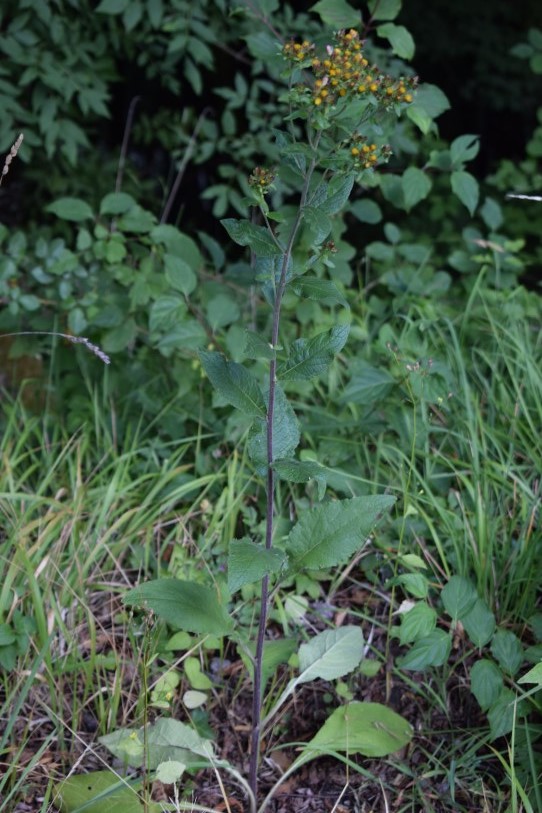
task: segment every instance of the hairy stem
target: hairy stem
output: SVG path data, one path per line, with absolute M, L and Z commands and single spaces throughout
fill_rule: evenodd
M 252 727 L 249 776 L 249 783 L 255 798 L 257 799 L 259 758 L 261 735 L 262 677 L 263 654 L 268 612 L 269 588 L 269 576 L 262 578 L 260 601 L 260 614 L 254 662 L 254 688 L 252 708 Z M 294 243 L 303 218 L 303 208 L 306 202 L 310 183 L 316 164 L 316 159 L 312 159 L 307 169 L 298 209 L 283 257 L 279 279 L 275 286 L 272 325 L 272 345 L 274 349 L 278 346 L 278 342 L 282 301 L 287 281 L 287 274 L 291 259 Z M 273 427 L 276 386 L 276 360 L 274 356 L 269 365 L 269 390 L 267 420 L 267 471 L 265 548 L 271 550 L 273 542 L 274 515 L 275 475 L 272 465 L 274 459 L 273 450 Z M 318 132 L 315 141 L 316 148 L 320 136 Z

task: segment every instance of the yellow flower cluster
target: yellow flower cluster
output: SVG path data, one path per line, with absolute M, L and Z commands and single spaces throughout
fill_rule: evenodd
M 391 153 L 391 148 L 387 145 L 380 147 L 373 143 L 366 143 L 366 139 L 362 136 L 356 134 L 351 141 L 350 153 L 353 159 L 354 168 L 358 170 L 374 168 L 379 162 L 388 160 Z
M 268 169 L 257 166 L 252 172 L 248 180 L 249 185 L 258 189 L 264 194 L 268 192 L 275 178 L 275 173 Z
M 347 32 L 342 31 L 335 34 L 335 44 L 327 46 L 325 59 L 313 57 L 310 63 L 315 78 L 313 92 L 313 102 L 315 106 L 330 105 L 335 103 L 341 98 L 347 96 L 358 97 L 370 94 L 385 107 L 401 102 L 408 103 L 413 102 L 413 92 L 417 80 L 409 78 L 394 79 L 390 76 L 381 73 L 376 65 L 370 66 L 363 53 L 362 44 L 358 32 L 352 29 Z M 314 49 L 314 45 L 305 40 L 301 44 L 291 41 L 284 46 L 283 55 L 295 62 L 307 60 Z
M 284 44 L 282 51 L 284 57 L 294 62 L 301 62 L 305 60 L 315 48 L 314 44 L 306 40 L 301 43 L 297 43 L 292 40 Z

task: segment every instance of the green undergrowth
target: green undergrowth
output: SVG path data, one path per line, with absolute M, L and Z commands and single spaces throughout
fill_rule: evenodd
M 411 752 L 396 763 L 415 805 L 442 787 L 440 810 L 466 810 L 469 787 L 494 810 L 536 810 L 540 764 L 535 714 L 541 702 L 517 681 L 541 658 L 541 623 L 536 604 L 540 570 L 539 479 L 542 468 L 542 343 L 537 326 L 540 303 L 525 293 L 495 293 L 478 281 L 461 314 L 429 315 L 423 302 L 377 326 L 366 310 L 355 313 L 360 334 L 373 329 L 377 338 L 370 347 L 355 339 L 307 401 L 295 394 L 306 438 L 302 457 L 320 459 L 329 494 L 345 498 L 386 490 L 399 499 L 391 521 L 376 532 L 353 566 L 313 577 L 308 573 L 285 583 L 273 598 L 270 622 L 288 644 L 268 660 L 266 676 L 278 696 L 289 674 L 272 664 L 287 663 L 306 624 L 326 628 L 326 608 L 340 608 L 342 600 L 370 643 L 357 673 L 331 683 L 328 691 L 349 701 L 371 680 L 399 683 L 415 699 L 417 732 Z M 225 439 L 200 428 L 171 444 L 157 440 L 153 425 L 134 427 L 94 397 L 95 420 L 69 435 L 57 421 L 27 413 L 20 400 L 4 401 L 0 495 L 1 764 L 0 795 L 9 804 L 46 785 L 44 810 L 73 764 L 104 769 L 111 760 L 96 738 L 138 725 L 157 714 L 192 721 L 201 735 L 210 736 L 213 718 L 222 704 L 241 702 L 247 686 L 238 676 L 226 685 L 213 672 L 212 662 L 225 656 L 221 640 L 190 634 L 136 619 L 135 625 L 119 599 L 128 587 L 145 579 L 166 576 L 223 586 L 228 540 L 256 528 L 262 494 L 248 489 L 254 474 L 243 453 L 243 428 L 230 420 Z M 282 484 L 278 492 L 279 533 L 287 533 L 293 515 L 312 505 L 317 480 L 305 485 Z M 256 592 L 246 584 L 235 616 L 249 631 L 255 623 Z M 39 760 L 53 748 L 56 768 L 44 783 Z M 121 744 L 105 739 L 115 754 L 125 754 Z M 351 595 L 363 594 L 361 608 Z

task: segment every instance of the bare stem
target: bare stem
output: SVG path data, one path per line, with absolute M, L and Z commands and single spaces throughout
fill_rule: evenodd
M 254 687 L 252 709 L 252 727 L 249 776 L 249 783 L 255 798 L 257 799 L 259 758 L 261 735 L 262 677 L 263 653 L 268 614 L 269 592 L 269 576 L 262 578 L 260 601 L 260 614 L 254 662 Z M 310 183 L 316 164 L 316 159 L 312 159 L 307 169 L 299 206 L 283 256 L 280 276 L 275 288 L 272 325 L 272 347 L 277 348 L 278 342 L 282 301 L 287 281 L 287 274 L 296 237 L 303 218 L 303 211 L 307 198 Z M 273 459 L 273 430 L 276 384 L 276 357 L 270 360 L 269 373 L 269 390 L 267 420 L 267 472 L 265 548 L 270 551 L 273 544 L 274 514 L 275 473 L 272 467 Z M 315 149 L 318 144 L 320 133 L 318 133 L 315 142 Z
M 200 115 L 196 123 L 178 170 L 176 177 L 163 210 L 160 220 L 161 225 L 166 222 L 180 187 L 186 169 L 196 145 L 196 140 L 200 129 L 203 124 L 206 117 L 210 111 L 210 107 L 206 107 Z

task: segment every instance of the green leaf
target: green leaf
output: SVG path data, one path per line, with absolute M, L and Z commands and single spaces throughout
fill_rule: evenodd
M 297 648 L 297 643 L 295 639 L 275 639 L 271 640 L 266 640 L 264 644 L 262 670 L 262 694 L 269 679 L 276 676 L 277 668 L 280 664 L 287 663 L 290 658 Z M 246 654 L 241 651 L 240 655 L 252 680 L 254 676 L 254 663 Z M 249 646 L 253 655 L 255 651 L 255 644 Z
M 303 217 L 306 224 L 309 228 L 312 234 L 313 241 L 315 244 L 319 244 L 327 237 L 331 230 L 331 222 L 329 218 L 321 209 L 310 206 L 305 206 L 303 209 Z
M 480 146 L 479 136 L 467 134 L 459 137 L 454 140 L 450 147 L 450 155 L 453 169 L 461 169 L 464 162 L 470 161 L 478 154 Z
M 130 194 L 120 192 L 118 193 L 109 193 L 101 201 L 99 210 L 101 215 L 116 215 L 123 214 L 137 205 L 135 200 Z
M 318 634 L 308 642 L 301 645 L 298 653 L 300 673 L 297 677 L 291 679 L 262 724 L 264 728 L 268 719 L 275 715 L 278 710 L 286 700 L 294 691 L 297 686 L 316 679 L 334 680 L 343 676 L 354 670 L 362 660 L 364 643 L 360 626 L 346 626 L 341 628 L 327 630 Z
M 284 459 L 273 463 L 273 469 L 276 471 L 280 478 L 289 482 L 305 483 L 313 479 L 317 484 L 318 499 L 322 500 L 325 494 L 327 482 L 326 473 L 326 469 L 315 461 L 298 461 L 294 459 Z
M 16 636 L 13 631 L 10 625 L 3 623 L 0 626 L 0 646 L 8 646 L 16 641 Z
M 513 691 L 507 688 L 503 688 L 497 700 L 490 708 L 487 713 L 488 719 L 490 726 L 490 735 L 493 740 L 498 738 L 512 731 L 514 724 L 516 709 L 517 698 Z
M 417 573 L 406 573 L 400 575 L 391 582 L 403 587 L 404 590 L 416 598 L 423 599 L 428 595 L 429 587 L 428 580 L 423 574 Z
M 501 207 L 492 197 L 486 197 L 483 205 L 480 210 L 480 214 L 486 225 L 490 230 L 495 231 L 503 224 L 503 216 Z
M 185 316 L 187 309 L 186 303 L 180 296 L 176 295 L 165 295 L 157 299 L 150 308 L 149 327 L 151 332 L 166 332 L 175 327 Z
M 169 759 L 165 762 L 159 764 L 156 770 L 155 779 L 158 781 L 169 785 L 177 783 L 181 778 L 186 768 L 185 764 L 181 762 Z M 186 706 L 189 708 L 194 708 L 194 706 Z M 199 693 L 193 692 L 194 695 Z
M 37 311 L 41 306 L 41 302 L 35 295 L 31 294 L 24 294 L 20 296 L 18 301 L 24 310 L 32 312 L 33 311 Z
M 497 700 L 503 687 L 503 676 L 501 671 L 493 661 L 486 659 L 482 659 L 475 662 L 470 671 L 471 690 L 482 710 L 487 711 Z
M 413 733 L 411 726 L 404 718 L 385 706 L 378 703 L 367 703 L 354 701 L 338 708 L 333 712 L 315 736 L 306 746 L 300 758 L 300 761 L 313 751 L 315 756 L 336 752 L 345 752 L 349 755 L 360 754 L 369 757 L 382 757 L 398 751 L 411 741 Z
M 472 217 L 478 203 L 479 195 L 479 185 L 475 178 L 468 172 L 456 170 L 451 175 L 451 186 L 454 193 L 466 207 Z
M 377 203 L 369 199 L 362 199 L 353 202 L 350 207 L 350 211 L 356 218 L 362 222 L 372 224 L 379 223 L 382 219 L 382 213 L 380 208 Z
M 86 813 L 102 813 L 106 810 L 110 813 L 143 813 L 143 806 L 139 799 L 138 794 L 130 781 L 120 779 L 110 771 L 97 771 L 71 777 L 56 785 L 54 791 L 56 805 L 60 807 L 61 813 L 76 813 L 80 810 Z
M 299 443 L 300 439 L 299 423 L 292 406 L 278 383 L 275 388 L 275 396 L 273 420 L 273 461 L 289 457 L 293 454 Z M 267 449 L 267 421 L 257 418 L 251 429 L 248 441 L 248 454 L 254 463 L 259 474 L 265 474 L 268 460 Z
M 137 205 L 130 209 L 118 218 L 116 225 L 119 231 L 123 231 L 143 234 L 151 231 L 155 225 L 156 219 L 154 215 L 150 212 Z
M 402 6 L 402 0 L 369 0 L 368 5 L 372 20 L 392 20 L 396 18 Z
M 164 256 L 164 262 L 166 278 L 173 289 L 179 291 L 187 297 L 197 287 L 197 278 L 194 272 L 187 262 L 181 258 L 172 254 L 166 253 Z
M 175 579 L 157 579 L 142 584 L 130 590 L 123 598 L 123 602 L 129 606 L 139 606 L 151 610 L 173 627 L 196 633 L 223 635 L 231 631 L 233 625 L 224 608 L 218 600 L 216 591 L 199 584 Z
M 103 350 L 107 353 L 116 353 L 127 349 L 135 341 L 137 334 L 137 325 L 134 319 L 129 318 L 120 325 L 110 330 L 105 333 L 101 343 Z
M 94 11 L 101 13 L 113 15 L 117 15 L 123 13 L 129 4 L 131 0 L 101 0 L 101 1 Z
M 432 187 L 432 183 L 428 175 L 422 170 L 416 167 L 410 167 L 404 173 L 401 180 L 403 190 L 405 206 L 408 212 L 419 202 L 427 197 Z
M 165 246 L 167 253 L 175 255 L 182 258 L 196 274 L 199 271 L 203 263 L 201 253 L 197 245 L 193 239 L 187 235 L 181 232 L 174 226 L 167 224 L 161 224 L 153 228 L 150 233 L 151 240 L 159 244 Z
M 311 11 L 318 14 L 323 22 L 332 29 L 336 30 L 360 26 L 361 21 L 361 15 L 359 11 L 353 8 L 344 0 L 320 0 L 316 4 L 311 7 Z
M 473 584 L 465 578 L 460 576 L 452 576 L 441 592 L 441 597 L 445 610 L 452 618 L 454 622 L 465 617 L 473 608 L 478 598 L 476 590 Z
M 416 91 L 415 105 L 424 110 L 431 119 L 436 119 L 446 111 L 450 109 L 450 103 L 447 97 L 439 87 L 428 83 L 423 83 Z
M 401 625 L 399 631 L 399 636 L 400 644 L 403 645 L 410 643 L 428 636 L 436 627 L 437 616 L 436 611 L 424 602 L 419 602 L 409 611 L 401 616 Z
M 349 382 L 344 389 L 340 397 L 340 403 L 353 403 L 365 406 L 381 400 L 392 390 L 395 385 L 395 379 L 385 370 L 375 368 L 365 362 L 360 362 L 353 364 L 353 373 Z
M 492 638 L 495 628 L 495 617 L 483 599 L 478 598 L 472 608 L 466 615 L 462 615 L 461 622 L 473 644 L 479 648 L 485 646 Z
M 195 657 L 187 657 L 183 662 L 184 670 L 191 687 L 197 690 L 208 690 L 212 688 L 213 684 L 209 678 L 202 672 L 200 660 Z
M 227 294 L 221 293 L 210 299 L 207 305 L 206 311 L 207 319 L 214 332 L 219 328 L 225 327 L 237 321 L 240 317 L 240 309 L 238 303 Z
M 275 357 L 275 352 L 269 343 L 258 334 L 250 330 L 246 330 L 245 337 L 245 355 L 251 359 L 261 359 L 261 358 L 269 360 Z
M 227 402 L 249 416 L 265 418 L 267 410 L 262 392 L 256 380 L 248 370 L 238 363 L 227 361 L 220 353 L 201 351 L 199 355 L 205 371 L 213 386 Z
M 532 668 L 524 675 L 518 679 L 518 684 L 532 683 L 537 684 L 540 688 L 542 685 L 542 662 L 537 664 Z
M 283 254 L 283 250 L 275 242 L 271 236 L 267 228 L 255 225 L 246 220 L 231 219 L 221 219 L 221 223 L 227 231 L 231 239 L 238 244 L 244 246 L 249 246 L 255 254 L 261 257 L 270 257 Z
M 363 657 L 364 641 L 360 626 L 344 626 L 336 629 L 327 630 L 316 635 L 306 643 L 301 644 L 299 651 L 299 667 L 300 673 L 293 681 L 298 685 L 317 679 L 332 681 L 353 671 L 359 664 Z
M 327 215 L 332 215 L 338 213 L 344 206 L 348 200 L 352 190 L 354 182 L 354 175 L 350 174 L 345 176 L 339 175 L 332 178 L 327 187 L 327 197 L 318 208 Z
M 302 513 L 298 521 L 290 533 L 285 547 L 290 557 L 289 571 L 296 572 L 305 569 L 323 569 L 343 563 L 353 554 L 361 549 L 366 542 L 371 531 L 376 524 L 395 502 L 395 498 L 387 495 L 366 496 L 327 502 Z
M 510 631 L 504 630 L 498 630 L 494 636 L 491 645 L 491 652 L 504 670 L 512 676 L 516 674 L 520 667 L 524 659 L 524 653 L 522 644 L 518 637 Z
M 267 550 L 262 545 L 257 545 L 246 537 L 239 540 L 232 540 L 229 547 L 228 564 L 228 589 L 233 593 L 245 584 L 253 583 L 259 581 L 266 575 L 278 572 L 286 562 L 287 558 L 285 553 L 277 549 Z
M 449 634 L 440 629 L 436 629 L 427 636 L 417 641 L 409 652 L 405 655 L 397 659 L 397 664 L 400 668 L 411 671 L 420 671 L 430 666 L 441 666 L 447 661 L 451 648 L 451 638 Z
M 424 83 L 417 89 L 414 103 L 408 106 L 406 110 L 406 114 L 419 128 L 426 135 L 431 129 L 433 125 L 433 120 L 440 116 L 444 112 L 450 108 L 450 104 L 448 98 L 437 86 Z
M 294 278 L 289 284 L 296 294 L 305 298 L 330 304 L 340 304 L 348 308 L 348 303 L 335 284 L 332 280 L 321 279 L 317 277 L 304 276 Z
M 379 36 L 388 40 L 394 53 L 401 58 L 409 60 L 413 58 L 415 51 L 415 43 L 409 31 L 404 26 L 395 24 L 390 22 L 377 27 L 376 31 Z
M 284 380 L 309 380 L 322 374 L 333 360 L 335 354 L 339 352 L 345 345 L 349 332 L 349 325 L 340 325 L 333 328 L 328 332 L 322 333 L 309 340 L 299 339 L 293 342 L 289 358 L 279 366 L 277 373 L 278 377 Z
M 88 203 L 78 198 L 64 197 L 55 201 L 45 208 L 49 212 L 64 220 L 79 222 L 88 219 L 92 219 L 94 216 L 91 208 Z

